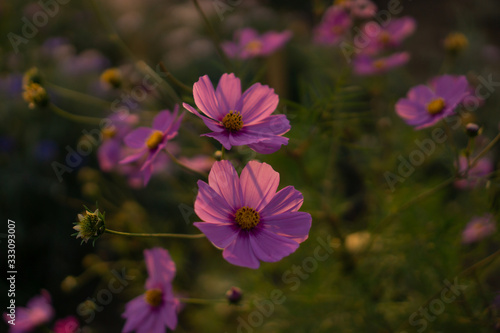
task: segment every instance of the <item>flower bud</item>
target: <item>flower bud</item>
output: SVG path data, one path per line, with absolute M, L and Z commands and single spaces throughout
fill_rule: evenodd
M 79 221 L 75 223 L 74 229 L 79 232 L 72 235 L 76 235 L 76 238 L 82 238 L 82 244 L 85 240 L 86 244 L 90 239 L 93 239 L 93 242 L 103 234 L 105 230 L 105 218 L 103 214 L 97 209 L 92 213 L 87 209 L 84 214 L 78 214 Z
M 30 83 L 24 87 L 23 95 L 23 99 L 29 103 L 29 107 L 34 110 L 35 106 L 41 107 L 46 107 L 49 103 L 49 99 L 48 95 L 46 91 L 40 84 L 36 83 Z
M 231 289 L 226 292 L 226 297 L 228 300 L 230 304 L 238 304 L 241 300 L 243 295 L 241 289 L 237 287 L 231 287 Z
M 469 137 L 473 138 L 481 134 L 482 130 L 477 124 L 473 123 L 468 123 L 466 126 L 466 132 Z

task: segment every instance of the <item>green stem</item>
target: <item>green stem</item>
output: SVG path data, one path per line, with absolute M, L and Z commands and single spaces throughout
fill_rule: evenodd
M 222 303 L 226 303 L 228 302 L 227 299 L 207 299 L 189 298 L 179 298 L 178 300 L 183 303 L 196 304 L 205 304 Z
M 225 156 L 225 148 L 226 147 L 222 146 L 221 151 L 221 160 L 224 160 Z
M 174 163 L 191 172 L 200 175 L 205 178 L 208 178 L 208 174 L 205 173 L 191 168 L 180 161 L 171 153 L 169 151 L 165 149 L 167 153 Z
M 456 168 L 456 173 L 458 173 L 459 167 L 459 154 L 458 149 L 453 136 L 451 129 L 447 123 L 446 120 L 443 120 L 444 127 L 448 138 L 450 138 L 451 142 L 451 147 L 454 157 Z
M 45 82 L 44 84 L 56 92 L 81 101 L 86 103 L 91 104 L 107 109 L 111 107 L 109 102 L 93 96 L 89 95 L 63 87 L 57 85 L 49 82 Z
M 126 236 L 139 237 L 158 237 L 173 238 L 190 239 L 194 239 L 203 238 L 206 236 L 203 234 L 185 234 L 163 233 L 133 233 L 117 231 L 105 228 L 105 232 L 108 233 L 118 235 Z
M 173 76 L 167 69 L 163 63 L 164 62 L 160 62 L 159 65 L 163 73 L 164 72 L 165 73 L 167 78 L 169 79 L 176 85 L 185 91 L 191 94 L 193 93 L 193 92 L 192 88 L 189 87 Z
M 75 122 L 88 124 L 95 125 L 100 125 L 102 120 L 102 119 L 98 118 L 85 116 L 75 115 L 68 112 L 62 109 L 51 103 L 49 107 L 53 112 L 62 117 Z
M 232 65 L 229 59 L 225 53 L 222 49 L 220 45 L 220 41 L 213 27 L 200 6 L 198 0 L 193 0 L 194 6 L 195 4 L 196 9 L 202 18 L 207 28 L 217 52 L 221 58 L 224 63 L 226 67 L 229 71 L 232 71 Z
M 491 150 L 496 143 L 500 140 L 500 132 L 476 157 L 472 160 L 470 164 L 470 168 L 472 168 L 479 160 L 482 157 Z

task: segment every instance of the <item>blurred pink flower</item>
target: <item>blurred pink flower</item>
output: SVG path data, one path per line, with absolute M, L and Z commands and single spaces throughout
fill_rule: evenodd
M 347 11 L 341 6 L 331 6 L 325 13 L 319 25 L 314 30 L 314 41 L 318 44 L 331 45 L 335 45 L 343 41 L 352 25 L 352 21 Z
M 123 139 L 133 128 L 133 126 L 137 124 L 139 120 L 137 115 L 132 115 L 121 111 L 112 114 L 108 119 L 108 125 L 101 130 L 102 139 L 102 143 L 98 149 L 97 154 L 98 160 L 101 170 L 106 171 L 111 171 L 119 165 L 119 161 L 124 158 L 123 153 Z
M 373 2 L 369 0 L 345 0 L 347 1 L 342 1 L 341 5 L 348 9 L 353 17 L 362 19 L 366 19 L 371 18 L 376 15 L 377 7 Z
M 461 189 L 471 189 L 481 185 L 487 181 L 483 178 L 493 171 L 493 163 L 490 158 L 485 157 L 478 160 L 474 167 L 473 167 L 468 171 L 466 179 L 459 179 L 454 182 L 455 187 Z M 460 174 L 467 170 L 467 160 L 465 156 L 460 156 L 459 161 L 459 166 L 458 170 Z
M 415 31 L 416 27 L 416 22 L 414 18 L 408 16 L 390 20 L 384 27 L 375 21 L 371 21 L 366 23 L 362 26 L 361 30 L 365 38 L 363 38 L 363 45 L 354 45 L 359 48 L 363 54 L 374 55 L 388 49 L 392 49 L 401 45 L 401 42 Z
M 251 28 L 245 28 L 234 32 L 234 41 L 227 41 L 221 44 L 223 49 L 230 58 L 248 59 L 259 56 L 266 56 L 276 51 L 284 46 L 286 42 L 288 42 L 292 36 L 292 32 L 287 30 L 282 32 L 269 31 L 262 35 L 258 35 L 257 31 Z
M 177 117 L 179 109 L 178 105 L 176 105 L 173 113 L 168 110 L 159 112 L 157 116 L 154 118 L 152 128 L 144 127 L 139 127 L 128 134 L 124 139 L 126 145 L 131 148 L 135 149 L 134 153 L 126 157 L 119 162 L 123 164 L 137 161 L 146 155 L 146 158 L 140 170 L 144 176 L 144 186 L 149 182 L 153 169 L 153 163 L 161 151 L 166 148 L 167 142 L 176 136 L 182 120 L 183 116 Z
M 51 304 L 51 296 L 46 290 L 42 290 L 40 295 L 35 296 L 29 300 L 26 307 L 16 306 L 15 317 L 15 325 L 9 325 L 9 333 L 26 333 L 31 331 L 37 327 L 50 321 L 54 315 L 54 310 Z M 6 322 L 12 319 L 7 312 L 3 314 Z
M 207 75 L 201 77 L 193 86 L 194 99 L 197 106 L 201 111 L 203 115 L 186 103 L 182 104 L 188 111 L 201 118 L 205 124 L 213 132 L 202 135 L 216 139 L 228 150 L 234 146 L 247 145 L 252 149 L 261 154 L 270 154 L 280 149 L 282 145 L 288 145 L 288 138 L 281 136 L 290 130 L 290 124 L 285 115 L 271 115 L 277 107 L 279 98 L 273 89 L 259 83 L 253 85 L 242 94 L 240 79 L 231 74 L 223 74 L 215 91 L 211 82 Z
M 407 124 L 415 127 L 415 129 L 420 129 L 432 126 L 442 119 L 453 114 L 455 109 L 468 94 L 468 84 L 467 79 L 463 76 L 456 77 L 449 75 L 442 75 L 431 80 L 431 86 L 421 85 L 415 86 L 408 91 L 407 98 L 399 99 L 395 106 L 396 112 Z
M 182 163 L 192 169 L 203 172 L 210 170 L 215 160 L 213 157 L 202 155 L 197 155 L 199 156 L 189 157 L 180 157 L 179 160 Z
M 384 73 L 392 69 L 403 66 L 408 62 L 410 57 L 407 52 L 403 52 L 399 53 L 396 53 L 386 57 L 375 59 L 369 56 L 365 55 L 360 55 L 355 57 L 352 64 L 354 72 L 358 75 L 365 76 L 372 75 L 376 75 Z
M 462 241 L 464 244 L 468 244 L 476 242 L 481 240 L 492 234 L 496 231 L 496 226 L 495 221 L 493 215 L 488 213 L 480 217 L 473 217 L 464 230 L 462 234 Z
M 54 325 L 54 333 L 76 333 L 79 329 L 79 323 L 76 317 L 74 316 L 68 316 L 68 317 L 61 319 L 57 320 Z
M 279 183 L 279 175 L 269 164 L 250 161 L 242 171 L 240 178 L 230 161 L 225 160 L 214 163 L 209 175 L 208 184 L 200 180 L 198 184 L 199 190 L 195 203 L 195 211 L 199 218 L 204 221 L 194 223 L 216 247 L 224 249 L 223 258 L 232 264 L 256 269 L 261 265 L 259 261 L 272 262 L 278 261 L 294 252 L 308 237 L 312 219 L 310 214 L 298 211 L 303 202 L 303 195 L 291 186 L 286 187 L 276 193 Z
M 166 331 L 165 326 L 174 331 L 177 325 L 177 312 L 181 303 L 174 297 L 172 289 L 172 281 L 176 272 L 175 264 L 172 260 L 167 250 L 158 247 L 144 251 L 145 262 L 149 276 L 145 284 L 146 292 L 130 301 L 126 304 L 124 313 L 121 316 L 127 320 L 121 333 L 128 333 L 134 331 L 138 333 L 163 333 Z

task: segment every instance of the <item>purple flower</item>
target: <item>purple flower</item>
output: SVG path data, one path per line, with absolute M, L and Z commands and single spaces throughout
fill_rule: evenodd
M 79 329 L 79 323 L 76 317 L 72 316 L 68 316 L 68 317 L 61 319 L 57 320 L 54 325 L 54 330 L 53 328 L 54 333 L 76 333 Z
M 390 70 L 404 65 L 408 62 L 410 57 L 407 52 L 402 52 L 393 54 L 387 57 L 375 59 L 367 55 L 360 55 L 355 57 L 352 64 L 354 71 L 357 75 L 375 75 L 384 73 Z
M 370 18 L 376 15 L 377 7 L 372 1 L 368 0 L 347 0 L 346 3 L 346 7 L 349 9 L 352 16 L 357 18 L 364 19 Z
M 269 164 L 250 161 L 243 170 L 240 178 L 230 161 L 220 161 L 215 163 L 210 172 L 208 182 L 198 181 L 199 190 L 195 203 L 195 211 L 199 218 L 204 221 L 194 223 L 216 247 L 224 249 L 223 258 L 232 264 L 257 269 L 261 263 L 258 261 L 275 262 L 292 253 L 298 248 L 299 244 L 307 239 L 312 220 L 310 214 L 298 211 L 303 202 L 303 195 L 293 187 L 288 186 L 276 193 L 279 183 L 279 175 Z
M 496 231 L 496 227 L 493 215 L 488 213 L 480 217 L 473 217 L 464 230 L 462 234 L 462 243 L 467 244 L 473 243 L 479 241 L 492 234 Z
M 260 36 L 258 35 L 257 31 L 251 28 L 245 28 L 234 32 L 234 41 L 229 43 L 229 41 L 222 43 L 222 47 L 228 56 L 232 58 L 247 59 L 259 56 L 266 56 L 274 52 L 284 46 L 285 43 L 289 41 L 292 36 L 292 32 L 287 30 L 282 32 L 269 31 Z
M 202 115 L 187 103 L 182 104 L 187 110 L 201 118 L 212 132 L 202 135 L 217 139 L 228 151 L 233 146 L 247 145 L 252 149 L 261 154 L 270 154 L 280 149 L 281 145 L 288 145 L 288 138 L 281 136 L 290 130 L 290 124 L 285 115 L 271 115 L 278 105 L 279 99 L 278 95 L 274 93 L 274 89 L 259 83 L 254 84 L 242 94 L 240 79 L 231 74 L 223 74 L 215 91 L 208 75 L 203 76 L 194 84 L 193 91 L 195 103 L 205 116 Z
M 133 154 L 121 160 L 122 164 L 134 162 L 145 156 L 147 156 L 140 170 L 144 176 L 144 186 L 149 182 L 153 169 L 153 163 L 163 149 L 165 149 L 168 141 L 176 136 L 182 120 L 183 115 L 177 118 L 179 107 L 176 105 L 173 113 L 168 110 L 159 112 L 157 116 L 154 118 L 152 128 L 144 127 L 140 127 L 129 133 L 124 139 L 126 146 L 137 150 Z
M 352 25 L 352 21 L 347 11 L 341 6 L 331 6 L 325 13 L 319 25 L 315 28 L 314 33 L 314 41 L 319 44 L 331 45 L 335 45 L 341 42 L 345 37 Z
M 102 139 L 102 143 L 97 152 L 98 161 L 101 169 L 102 170 L 107 172 L 112 170 L 119 165 L 119 161 L 124 158 L 124 150 L 122 144 L 124 138 L 132 129 L 134 125 L 138 123 L 139 120 L 137 115 L 131 115 L 126 112 L 121 112 L 121 111 L 112 114 L 108 119 L 108 125 L 101 130 Z
M 455 187 L 461 189 L 471 189 L 475 187 L 485 183 L 484 177 L 493 171 L 493 162 L 489 158 L 485 157 L 478 160 L 476 164 L 467 172 L 467 179 L 462 179 L 456 180 L 454 183 Z M 468 165 L 466 157 L 460 155 L 459 162 L 459 167 L 458 169 L 459 173 L 464 173 L 467 169 Z
M 149 276 L 145 284 L 146 292 L 130 301 L 125 305 L 125 311 L 121 316 L 127 320 L 121 333 L 128 333 L 134 331 L 138 333 L 160 333 L 165 332 L 165 326 L 174 331 L 177 325 L 177 311 L 180 304 L 178 300 L 174 297 L 171 284 L 176 272 L 175 264 L 166 250 L 158 247 L 148 250 L 144 250 L 144 254 L 147 270 Z
M 415 31 L 416 27 L 416 20 L 409 16 L 396 19 L 392 19 L 387 25 L 383 26 L 374 21 L 367 22 L 362 28 L 363 35 L 368 37 L 363 38 L 364 45 L 357 46 L 362 50 L 362 53 L 372 55 L 377 54 L 382 51 L 400 46 L 401 42 Z
M 42 290 L 40 295 L 38 295 L 29 300 L 26 307 L 21 307 L 17 306 L 15 310 L 15 315 L 8 312 L 4 313 L 4 320 L 7 322 L 15 318 L 15 325 L 9 325 L 10 327 L 9 332 L 14 333 L 26 333 L 32 331 L 34 328 L 50 321 L 54 315 L 54 309 L 52 308 L 50 295 L 46 290 Z
M 468 94 L 468 83 L 465 76 L 456 77 L 449 75 L 443 75 L 432 80 L 432 86 L 421 85 L 411 88 L 407 95 L 407 98 L 403 98 L 398 101 L 395 106 L 396 112 L 408 124 L 415 127 L 415 129 L 420 129 L 432 126 L 442 119 L 453 114 L 456 107 Z

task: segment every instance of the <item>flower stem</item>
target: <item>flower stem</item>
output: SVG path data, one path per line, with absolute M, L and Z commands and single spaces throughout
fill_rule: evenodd
M 224 160 L 225 156 L 225 148 L 223 145 L 221 148 L 221 160 Z
M 220 41 L 213 27 L 203 11 L 198 1 L 199 0 L 193 0 L 194 6 L 195 4 L 196 9 L 202 18 L 207 28 L 217 52 L 221 58 L 228 70 L 232 71 L 232 65 L 224 51 L 222 49 L 220 45 Z
M 133 233 L 117 231 L 105 228 L 105 232 L 108 233 L 118 235 L 126 236 L 139 237 L 159 237 L 172 238 L 193 239 L 203 238 L 206 236 L 203 234 L 186 234 L 164 233 Z
M 183 303 L 196 304 L 205 304 L 222 303 L 226 303 L 228 302 L 227 299 L 207 299 L 189 298 L 179 298 L 178 300 Z
M 500 140 L 500 132 L 476 157 L 472 160 L 470 164 L 470 168 L 472 168 L 479 160 L 482 157 L 491 150 L 496 143 Z
M 172 75 L 172 73 L 168 71 L 163 62 L 160 62 L 159 65 L 161 70 L 165 73 L 167 78 L 169 79 L 176 85 L 185 91 L 191 94 L 193 93 L 193 89 L 183 83 Z
M 107 109 L 109 109 L 111 104 L 109 102 L 93 96 L 70 89 L 63 87 L 57 85 L 49 82 L 46 82 L 43 84 L 50 88 L 56 92 L 81 101 L 90 104 Z
M 53 112 L 62 117 L 75 122 L 89 124 L 95 125 L 99 125 L 103 119 L 92 117 L 77 115 L 75 115 L 64 110 L 51 103 L 49 107 Z
M 200 175 L 205 178 L 208 178 L 208 175 L 205 173 L 191 168 L 180 161 L 171 153 L 167 150 L 165 149 L 167 153 L 171 159 L 174 163 L 191 172 Z

